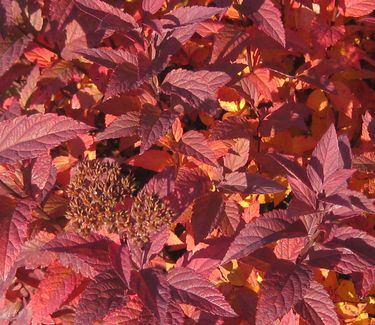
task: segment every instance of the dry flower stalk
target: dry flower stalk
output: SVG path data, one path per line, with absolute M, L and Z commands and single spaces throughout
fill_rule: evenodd
M 77 165 L 74 175 L 67 189 L 67 194 L 70 201 L 66 216 L 71 221 L 74 228 L 80 233 L 86 235 L 105 227 L 108 232 L 126 236 L 141 244 L 149 240 L 150 235 L 158 230 L 165 225 L 171 225 L 173 218 L 173 214 L 157 196 L 158 195 L 141 192 L 135 198 L 130 211 L 117 209 L 118 203 L 122 201 L 125 197 L 133 196 L 135 189 L 135 179 L 131 176 L 122 176 L 120 166 L 115 162 L 107 162 L 99 160 L 85 160 Z

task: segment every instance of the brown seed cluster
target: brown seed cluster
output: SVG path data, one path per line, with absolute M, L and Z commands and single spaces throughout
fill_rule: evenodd
M 116 162 L 106 162 L 99 160 L 86 160 L 77 165 L 74 176 L 66 191 L 70 201 L 67 213 L 67 218 L 71 220 L 73 226 L 79 232 L 83 234 L 88 234 L 93 231 L 97 231 L 104 226 L 109 233 L 115 233 L 129 237 L 136 242 L 141 244 L 147 241 L 151 234 L 159 230 L 162 226 L 171 224 L 173 219 L 173 215 L 171 211 L 156 195 L 143 192 L 139 192 L 135 198 L 130 211 L 116 209 L 118 203 L 122 201 L 125 197 L 133 195 L 135 191 L 134 178 L 130 176 L 122 177 L 120 167 Z
M 129 213 L 125 210 L 116 211 L 116 207 L 119 202 L 127 196 L 133 195 L 135 189 L 133 176 L 122 177 L 120 167 L 116 162 L 107 162 L 99 160 L 85 160 L 77 165 L 74 176 L 67 189 L 67 194 L 70 200 L 68 209 L 66 215 L 71 221 L 74 227 L 82 234 L 87 234 L 93 231 L 97 231 L 104 225 L 109 232 L 120 233 L 129 226 L 130 220 Z
M 151 234 L 158 231 L 165 225 L 170 226 L 173 219 L 173 212 L 154 194 L 140 192 L 135 199 L 131 209 L 131 216 L 132 226 L 128 234 L 132 239 L 139 243 L 147 242 Z

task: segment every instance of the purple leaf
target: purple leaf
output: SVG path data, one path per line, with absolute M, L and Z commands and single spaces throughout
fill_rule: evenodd
M 142 3 L 142 9 L 143 11 L 151 14 L 152 15 L 159 11 L 160 9 L 163 5 L 165 1 L 166 0 L 143 0 Z
M 216 289 L 212 283 L 211 283 L 200 274 L 188 268 L 178 268 L 174 268 L 174 269 L 167 274 L 167 281 L 172 288 L 172 295 L 177 299 L 183 303 L 194 305 L 199 309 L 205 311 L 209 314 L 226 317 L 233 317 L 237 316 L 220 291 Z
M 280 192 L 286 189 L 278 183 L 272 180 L 266 178 L 261 175 L 257 174 L 252 174 L 244 172 L 234 172 L 225 175 L 224 181 L 220 183 L 219 187 L 225 190 L 232 192 L 238 192 L 246 194 L 260 194 Z
M 115 271 L 127 286 L 129 286 L 131 276 L 131 272 L 134 268 L 129 248 L 126 246 L 120 246 L 112 242 L 109 248 L 109 254 L 112 266 Z
M 83 12 L 99 20 L 101 29 L 111 29 L 116 31 L 127 32 L 132 29 L 138 27 L 133 17 L 117 8 L 114 7 L 105 2 L 98 0 L 75 0 L 76 6 Z
M 165 227 L 150 236 L 150 242 L 146 243 L 143 249 L 143 264 L 146 264 L 163 249 L 169 237 L 170 233 L 169 229 L 166 225 Z
M 0 218 L 0 282 L 5 280 L 10 270 L 17 258 L 22 248 L 23 243 L 27 240 L 27 227 L 32 218 L 32 211 L 35 205 L 32 201 L 26 200 L 21 200 L 14 206 L 11 202 L 7 202 L 8 198 L 2 198 L 2 206 Z
M 55 147 L 62 143 L 90 130 L 92 128 L 82 123 L 67 117 L 49 113 L 47 114 L 36 114 L 29 116 L 23 116 L 17 117 L 12 120 L 7 120 L 0 123 L 0 163 L 14 163 L 20 160 L 28 159 L 36 157 L 47 150 Z
M 271 324 L 277 319 L 285 315 L 306 293 L 309 288 L 312 277 L 312 272 L 306 267 L 302 265 L 297 265 L 290 262 L 280 260 L 270 268 L 263 281 L 257 304 L 256 319 L 256 324 L 263 325 Z
M 181 69 L 177 69 L 170 72 L 165 78 L 161 87 L 164 92 L 169 95 L 174 94 L 182 98 L 187 103 L 198 109 L 200 108 L 209 113 L 213 112 L 217 107 L 216 93 L 218 89 L 228 83 L 231 78 L 226 73 L 204 70 L 196 71 L 192 71 Z
M 311 281 L 310 287 L 307 291 L 302 300 L 295 306 L 295 310 L 310 324 L 319 325 L 327 325 L 325 324 L 340 325 L 337 315 L 335 311 L 335 307 L 330 297 L 322 285 L 315 281 Z
M 85 238 L 75 233 L 64 232 L 60 234 L 54 239 L 44 245 L 42 249 L 48 251 L 57 253 L 62 264 L 70 267 L 75 271 L 80 273 L 86 277 L 93 278 L 100 273 L 112 268 L 109 252 L 109 246 L 111 245 L 111 241 L 107 238 L 97 234 L 91 234 Z
M 181 141 L 177 145 L 174 149 L 179 152 L 192 157 L 204 163 L 214 167 L 218 167 L 214 152 L 210 148 L 209 144 L 204 135 L 197 131 L 192 130 L 183 134 Z
M 375 265 L 375 238 L 369 234 L 361 230 L 346 226 L 339 227 L 335 226 L 332 229 L 327 240 L 324 243 L 326 246 L 334 248 L 339 247 L 344 247 L 351 250 L 352 252 L 361 257 L 367 261 Z
M 223 157 L 224 165 L 227 168 L 231 171 L 235 171 L 245 166 L 249 159 L 250 141 L 246 139 L 241 138 L 236 140 L 236 142 L 232 145 L 227 154 Z
M 160 112 L 160 110 L 155 107 L 151 105 L 146 104 L 141 112 L 140 117 L 140 124 L 139 135 L 142 142 L 141 147 L 140 154 L 142 154 L 147 150 L 157 141 L 164 135 L 168 132 L 176 118 L 177 118 L 179 114 L 173 111 L 169 110 Z
M 311 207 L 315 209 L 316 207 L 316 195 L 311 186 L 310 181 L 304 169 L 300 166 L 288 159 L 284 156 L 279 154 L 272 154 L 271 157 L 280 165 L 284 168 L 288 175 L 288 180 L 292 188 L 293 193 L 298 200 L 305 202 Z
M 87 287 L 80 298 L 76 312 L 76 315 L 74 324 L 78 325 L 79 324 L 91 325 L 100 320 L 110 312 L 123 304 L 125 300 L 125 288 L 123 282 L 113 270 L 97 275 Z
M 229 248 L 223 260 L 223 265 L 233 259 L 238 259 L 246 256 L 260 248 L 264 247 L 266 245 L 282 238 L 288 238 L 299 237 L 305 235 L 304 227 L 300 221 L 296 221 L 296 219 L 289 216 L 285 210 L 275 210 L 254 219 L 243 228 L 234 239 Z
M 137 135 L 138 130 L 140 122 L 140 113 L 137 111 L 130 111 L 119 117 L 114 121 L 106 128 L 104 132 L 99 133 L 96 138 L 97 141 L 101 141 L 106 139 L 110 139 Z
M 211 129 L 211 133 L 210 138 L 214 140 L 220 139 L 221 140 L 240 138 L 248 139 L 252 138 L 253 134 L 252 130 L 250 128 L 250 124 L 244 116 L 234 116 L 226 119 L 224 121 L 217 124 Z
M 225 12 L 227 8 L 220 8 L 200 6 L 190 6 L 186 7 L 182 7 L 175 10 L 163 16 L 161 20 L 164 29 L 180 27 L 191 24 L 197 24 L 208 19 L 216 14 Z
M 309 252 L 309 258 L 308 263 L 313 266 L 316 267 L 328 269 L 344 274 L 349 274 L 357 272 L 364 273 L 369 271 L 372 269 L 372 265 L 367 261 L 363 258 L 357 255 L 347 248 L 339 247 L 332 249 L 322 246 L 318 248 L 318 250 L 315 246 L 315 250 Z
M 329 177 L 330 177 L 339 170 L 343 169 L 344 165 L 339 149 L 338 141 L 337 136 L 333 123 L 322 137 L 318 143 L 312 154 L 311 159 L 307 168 L 307 174 L 310 180 L 312 186 L 317 193 L 320 193 L 324 187 L 324 185 Z
M 133 272 L 131 282 L 131 289 L 138 294 L 143 303 L 154 315 L 158 319 L 160 323 L 165 324 L 170 324 L 167 320 L 168 310 L 168 306 L 170 302 L 171 297 L 169 285 L 167 282 L 165 274 L 160 270 L 152 268 L 147 268 L 149 269 L 144 269 L 139 272 Z
M 221 193 L 215 192 L 209 192 L 195 200 L 192 211 L 192 219 L 191 219 L 194 235 L 195 243 L 199 243 L 201 241 L 216 227 L 224 208 L 224 201 Z
M 4 75 L 12 66 L 17 60 L 19 60 L 28 44 L 31 42 L 32 38 L 28 35 L 24 35 L 14 41 L 9 41 L 9 39 L 5 40 L 0 39 L 0 77 Z
M 239 8 L 240 12 L 248 16 L 257 24 L 259 29 L 276 41 L 285 47 L 285 30 L 281 18 L 281 14 L 279 9 L 275 6 L 271 0 L 244 0 L 242 4 Z
M 203 242 L 204 244 L 208 244 L 208 246 L 197 251 L 193 253 L 186 253 L 177 261 L 176 266 L 187 267 L 207 277 L 219 266 L 230 244 L 230 239 L 225 237 L 221 237 L 219 238 L 209 239 Z

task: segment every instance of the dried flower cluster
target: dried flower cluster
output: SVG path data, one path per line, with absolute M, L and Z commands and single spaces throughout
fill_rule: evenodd
M 120 166 L 115 162 L 107 162 L 99 160 L 86 160 L 77 165 L 74 176 L 67 189 L 67 194 L 70 200 L 68 210 L 66 214 L 68 219 L 70 219 L 76 229 L 83 234 L 87 234 L 93 231 L 97 231 L 104 225 L 109 232 L 120 233 L 129 225 L 129 213 L 125 210 L 116 210 L 117 204 L 127 196 L 133 195 L 135 189 L 133 176 L 122 177 Z
M 109 233 L 124 234 L 139 243 L 146 242 L 151 234 L 159 230 L 162 226 L 171 224 L 173 215 L 171 211 L 165 205 L 155 194 L 140 192 L 135 199 L 130 211 L 116 209 L 118 203 L 122 201 L 125 197 L 133 195 L 135 191 L 134 178 L 130 176 L 122 177 L 120 167 L 116 162 L 106 162 L 98 160 L 82 161 L 76 168 L 74 176 L 68 187 L 67 192 L 70 201 L 67 213 L 67 218 L 71 220 L 73 227 L 83 234 L 87 234 L 93 231 L 97 231 L 104 226 Z
M 131 213 L 132 228 L 128 233 L 129 237 L 136 241 L 141 243 L 147 241 L 152 233 L 156 232 L 165 225 L 171 225 L 173 218 L 173 212 L 158 198 L 156 194 L 152 194 L 141 192 L 137 196 L 132 206 Z

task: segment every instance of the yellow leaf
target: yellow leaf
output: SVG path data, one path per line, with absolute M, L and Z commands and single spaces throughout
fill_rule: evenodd
M 336 288 L 336 293 L 343 301 L 352 302 L 359 302 L 359 300 L 357 294 L 356 294 L 353 282 L 348 280 L 341 280 L 337 289 Z

